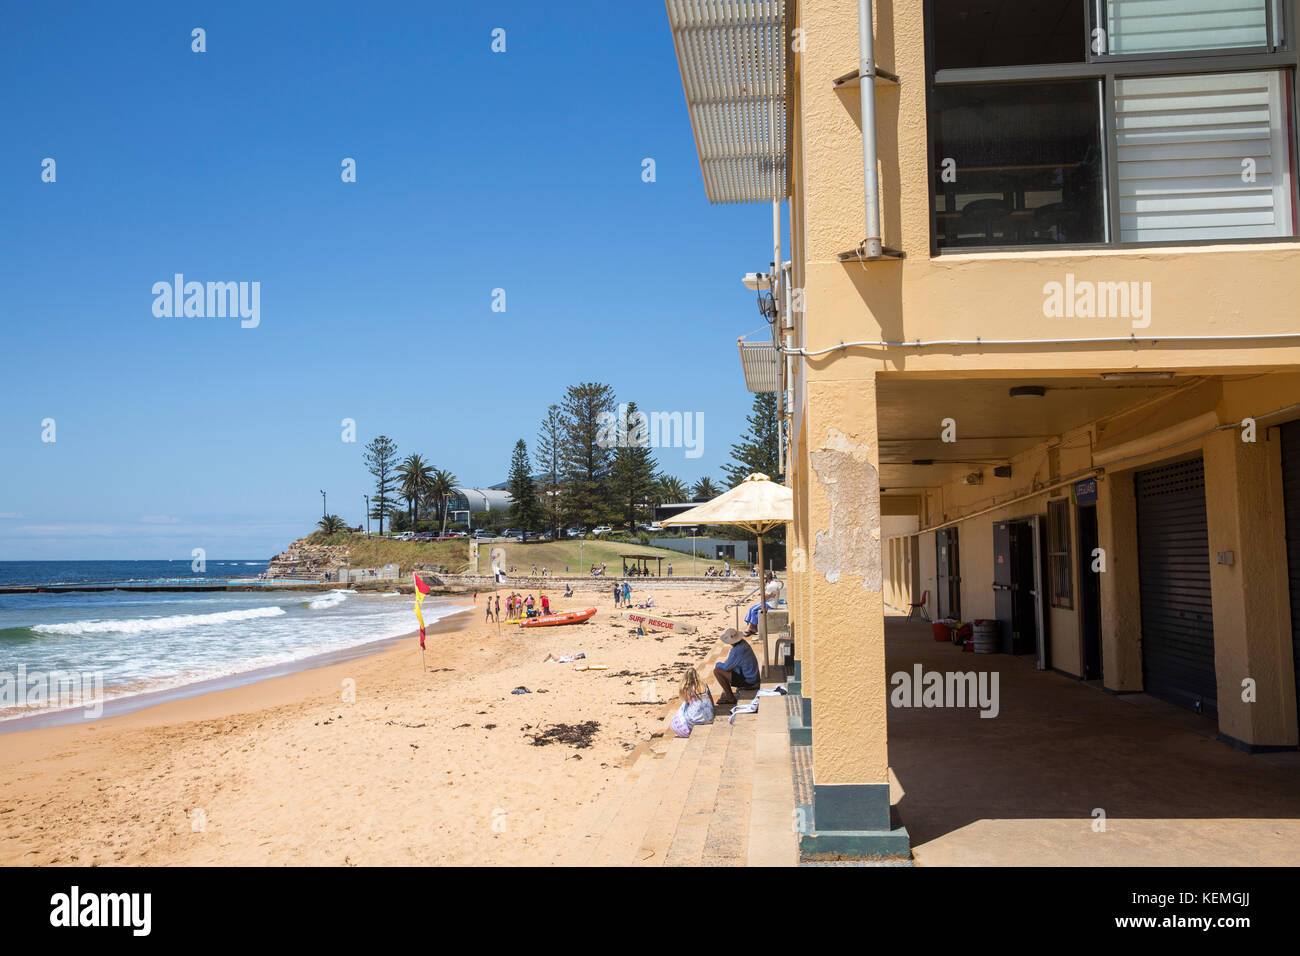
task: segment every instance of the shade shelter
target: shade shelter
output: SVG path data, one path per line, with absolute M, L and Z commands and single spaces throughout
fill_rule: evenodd
M 768 666 L 767 609 L 765 595 L 762 591 L 763 583 L 763 534 L 784 523 L 793 521 L 793 492 L 785 486 L 772 481 L 765 474 L 753 473 L 737 486 L 706 503 L 663 520 L 664 526 L 733 525 L 746 529 L 757 537 L 760 578 L 760 611 L 764 650 L 764 667 Z
M 629 561 L 637 571 L 638 576 L 649 576 L 648 563 L 652 560 L 658 561 L 656 576 L 662 576 L 662 557 L 640 554 L 625 554 L 621 556 L 623 564 L 623 575 L 628 576 Z

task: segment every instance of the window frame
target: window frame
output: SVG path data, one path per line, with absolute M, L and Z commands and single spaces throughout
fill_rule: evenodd
M 1100 0 L 1084 2 L 1085 60 L 1080 62 L 937 70 L 935 66 L 934 29 L 936 0 L 924 0 L 926 76 L 928 207 L 931 259 L 944 256 L 995 253 L 1035 254 L 1047 250 L 1102 250 L 1300 243 L 1300 229 L 1292 235 L 1127 242 L 1120 241 L 1120 204 L 1116 142 L 1115 83 L 1120 78 L 1211 73 L 1286 71 L 1288 100 L 1281 108 L 1288 123 L 1288 138 L 1295 174 L 1292 184 L 1293 221 L 1300 213 L 1300 47 L 1293 42 L 1299 0 L 1284 0 L 1280 3 L 1282 43 L 1260 48 L 1227 48 L 1216 51 L 1177 51 L 1147 54 L 1093 54 L 1092 39 Z M 1105 242 L 940 247 L 936 205 L 937 193 L 935 179 L 940 160 L 936 154 L 937 124 L 934 97 L 937 87 L 1081 80 L 1099 80 L 1103 155 L 1103 221 Z M 1265 4 L 1270 38 L 1275 34 L 1274 3 Z
M 1047 543 L 1046 553 L 1047 561 L 1049 602 L 1052 609 L 1074 610 L 1074 589 L 1072 548 L 1073 532 L 1071 517 L 1071 497 L 1064 497 L 1049 499 L 1047 503 Z M 1058 591 L 1057 584 L 1063 584 L 1064 592 Z M 1064 541 L 1059 540 L 1063 531 Z M 1057 567 L 1061 569 L 1058 578 Z

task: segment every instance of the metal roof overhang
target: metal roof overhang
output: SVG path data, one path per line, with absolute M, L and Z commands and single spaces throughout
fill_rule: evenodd
M 787 6 L 794 0 L 665 0 L 708 199 L 714 203 L 742 203 L 784 200 L 789 194 L 789 125 L 787 121 L 790 75 L 787 59 L 790 50 Z

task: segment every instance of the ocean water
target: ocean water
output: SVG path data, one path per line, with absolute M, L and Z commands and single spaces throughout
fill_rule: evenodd
M 86 584 L 168 582 L 220 583 L 232 579 L 254 579 L 269 566 L 267 560 L 231 560 L 207 561 L 204 572 L 195 572 L 189 559 L 146 561 L 0 561 L 0 587 L 45 584 Z
M 248 592 L 136 592 L 125 590 L 94 592 L 0 594 L 0 721 L 51 710 L 55 693 L 16 692 L 20 673 L 31 687 L 56 687 L 54 675 L 77 675 L 73 685 L 86 690 L 97 681 L 107 701 L 283 665 L 409 633 L 418 627 L 410 595 L 359 593 L 340 589 L 326 592 L 271 590 Z M 184 578 L 176 564 L 188 570 L 189 562 L 51 562 L 40 565 L 5 561 L 0 564 L 0 585 L 63 582 L 92 583 Z M 462 603 L 430 595 L 422 610 L 428 624 L 458 612 Z M 65 693 L 64 709 L 82 708 L 85 701 Z M 207 580 L 226 574 L 209 561 Z M 243 574 L 244 562 L 229 562 L 237 570 L 231 577 Z M 265 562 L 251 562 L 253 574 L 265 568 Z

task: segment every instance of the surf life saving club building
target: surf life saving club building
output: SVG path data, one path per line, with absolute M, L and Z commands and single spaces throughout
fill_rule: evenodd
M 763 203 L 773 207 L 772 265 L 752 283 L 768 296 L 771 334 L 740 345 L 749 388 L 778 394 L 786 482 L 795 492 L 795 520 L 788 530 L 791 619 L 804 703 L 798 730 L 811 740 L 815 776 L 810 827 L 860 852 L 906 852 L 907 829 L 890 811 L 886 616 L 915 604 L 932 618 L 997 620 L 1002 650 L 1050 679 L 1092 681 L 1109 694 L 1144 694 L 1199 715 L 1223 744 L 1253 753 L 1296 748 L 1300 647 L 1300 244 L 1297 226 L 1297 11 L 1295 2 L 1172 0 L 773 0 L 762 2 L 667 0 L 667 12 L 708 197 L 713 203 Z

